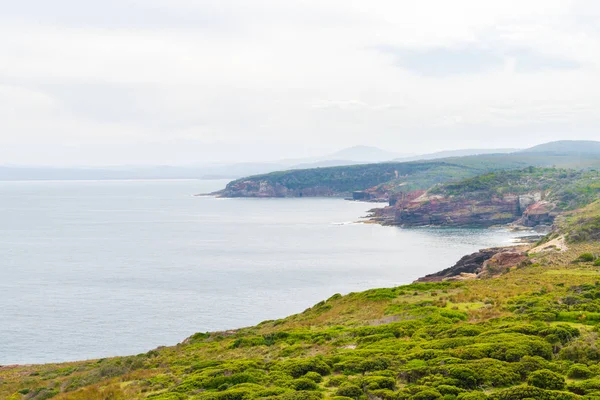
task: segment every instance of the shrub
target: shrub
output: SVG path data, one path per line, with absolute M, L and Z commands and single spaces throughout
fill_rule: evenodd
M 307 373 L 302 377 L 311 380 L 316 383 L 318 383 L 322 382 L 323 378 L 322 377 L 319 373 L 312 371 Z
M 259 336 L 260 337 L 255 337 L 239 338 L 232 342 L 230 346 L 232 348 L 252 347 L 264 345 L 266 344 L 265 340 L 263 337 Z
M 532 372 L 543 369 L 549 369 L 550 364 L 551 363 L 541 357 L 537 356 L 532 357 L 530 356 L 525 356 L 519 361 L 518 365 L 518 369 L 522 376 L 524 378 Z
M 540 388 L 527 386 L 521 386 L 502 390 L 493 394 L 489 396 L 490 399 L 495 400 L 523 400 L 531 398 L 538 400 L 550 400 L 546 392 Z
M 463 393 L 458 395 L 457 399 L 460 400 L 486 400 L 489 398 L 488 397 L 485 393 L 481 392 L 471 392 L 467 393 Z
M 234 389 L 232 390 L 225 391 L 217 394 L 207 393 L 206 397 L 207 399 L 224 400 L 246 400 L 251 398 L 251 394 L 249 391 L 245 390 Z
M 294 359 L 283 363 L 283 369 L 290 373 L 294 378 L 299 378 L 309 372 L 316 372 L 322 375 L 328 375 L 330 372 L 330 367 L 323 360 L 318 357 L 314 358 L 304 359 Z
M 361 388 L 355 385 L 347 383 L 345 383 L 335 392 L 336 396 L 341 396 L 348 397 L 356 399 L 364 394 Z
M 398 400 L 399 395 L 398 397 L 397 393 L 391 390 L 385 389 L 380 389 L 376 390 L 370 391 L 368 395 L 369 399 L 373 399 L 377 398 L 381 400 Z
M 600 390 L 600 380 L 596 379 L 592 379 L 590 380 L 586 380 L 572 383 L 568 385 L 568 389 L 572 392 L 577 394 L 584 395 L 588 394 L 591 392 Z
M 387 369 L 389 367 L 390 363 L 388 359 L 380 357 L 372 359 L 362 361 L 358 366 L 359 373 L 360 372 L 378 371 Z
M 362 383 L 363 387 L 365 387 L 370 390 L 385 389 L 394 390 L 396 382 L 393 378 L 380 376 L 370 376 L 363 378 Z
M 572 361 L 576 363 L 587 363 L 591 361 L 596 361 L 600 360 L 600 351 L 597 347 L 595 341 L 588 341 L 578 340 L 568 344 L 568 345 L 561 349 L 558 355 L 558 359 L 568 360 Z
M 298 392 L 293 392 L 284 394 L 277 397 L 276 398 L 280 400 L 318 400 L 322 399 L 322 394 L 318 392 L 310 391 L 300 391 Z
M 185 395 L 180 393 L 166 393 L 157 396 L 153 396 L 149 397 L 153 400 L 183 400 L 188 398 L 189 397 Z
M 432 389 L 428 389 L 423 391 L 419 392 L 411 397 L 412 400 L 434 400 L 441 399 L 442 395 L 436 390 Z
M 271 398 L 284 394 L 290 390 L 285 389 L 281 387 L 270 387 L 256 392 L 255 395 L 256 398 Z
M 547 369 L 544 369 L 533 372 L 528 379 L 528 383 L 533 386 L 544 389 L 553 390 L 562 390 L 565 386 L 565 382 L 564 378 L 560 375 L 554 372 Z
M 571 366 L 568 371 L 567 373 L 567 377 L 573 379 L 587 379 L 593 376 L 592 372 L 586 365 L 582 364 L 576 364 L 572 366 Z
M 305 378 L 301 378 L 293 381 L 292 382 L 292 386 L 296 391 L 309 390 L 307 391 L 313 390 L 317 390 L 318 386 L 313 380 Z
M 593 254 L 591 253 L 583 253 L 578 256 L 577 261 L 582 262 L 590 262 L 594 261 L 595 258 Z
M 463 388 L 470 389 L 475 388 L 477 384 L 477 376 L 474 371 L 468 368 L 464 367 L 455 367 L 450 370 L 450 377 L 457 380 L 459 382 L 459 386 Z
M 347 377 L 343 375 L 334 375 L 336 376 L 331 376 L 327 382 L 326 386 L 331 387 L 338 387 L 347 382 Z
M 455 386 L 447 385 L 440 385 L 435 388 L 443 395 L 452 395 L 456 396 L 461 393 L 465 391 Z

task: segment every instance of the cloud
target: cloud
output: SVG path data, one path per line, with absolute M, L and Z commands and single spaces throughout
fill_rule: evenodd
M 509 65 L 512 70 L 519 72 L 527 72 L 531 73 L 554 69 L 575 69 L 581 67 L 580 63 L 571 59 L 540 54 L 530 49 L 524 48 L 505 49 L 499 48 L 494 49 L 484 48 L 472 45 L 455 48 L 447 47 L 441 47 L 420 49 L 406 48 L 398 48 L 386 46 L 377 46 L 372 49 L 391 56 L 395 65 L 420 75 L 435 77 L 442 77 L 456 75 L 479 74 L 496 70 L 502 70 Z
M 333 108 L 343 110 L 356 110 L 360 109 L 369 110 L 399 110 L 404 108 L 404 106 L 386 103 L 382 104 L 369 104 L 363 101 L 357 100 L 318 100 L 311 104 L 311 107 L 317 109 L 328 109 Z
M 591 138 L 597 135 L 600 98 L 600 33 L 593 17 L 600 11 L 595 2 L 586 0 L 488 0 L 423 1 L 363 0 L 253 0 L 109 0 L 102 2 L 66 0 L 25 0 L 6 4 L 0 17 L 0 97 L 3 128 L 0 132 L 0 158 L 3 162 L 59 164 L 80 163 L 189 163 L 198 160 L 236 160 L 299 157 L 359 144 L 377 145 L 404 152 L 429 151 L 433 143 L 453 148 L 470 146 L 488 132 L 503 132 L 485 144 L 512 147 L 532 131 Z M 42 150 L 31 151 L 34 142 Z

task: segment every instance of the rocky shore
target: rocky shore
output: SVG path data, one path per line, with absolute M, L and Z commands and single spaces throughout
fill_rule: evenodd
M 430 274 L 418 279 L 416 282 L 432 282 L 451 281 L 493 277 L 506 272 L 512 268 L 527 265 L 531 263 L 527 255 L 530 245 L 499 247 L 486 249 L 464 256 L 453 266 L 433 274 Z
M 551 225 L 557 215 L 553 204 L 542 199 L 542 193 L 534 193 L 519 195 L 492 196 L 481 198 L 468 198 L 464 197 L 435 195 L 427 192 L 417 191 L 390 200 L 389 207 L 371 210 L 371 218 L 376 222 L 387 225 L 410 227 L 423 226 L 472 227 L 487 227 L 513 223 L 528 227 L 534 227 L 540 225 Z

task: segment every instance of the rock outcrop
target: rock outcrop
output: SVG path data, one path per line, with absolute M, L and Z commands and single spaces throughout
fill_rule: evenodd
M 509 248 L 495 254 L 489 259 L 484 262 L 477 276 L 479 278 L 489 278 L 508 272 L 511 268 L 516 267 L 524 263 L 529 263 L 529 260 L 523 248 Z
M 506 196 L 482 200 L 478 200 L 436 197 L 426 198 L 412 202 L 405 207 L 400 207 L 395 210 L 394 224 L 406 226 L 425 226 L 429 225 L 444 226 L 489 226 L 513 222 L 519 215 L 518 196 Z
M 485 227 L 515 223 L 529 227 L 534 227 L 540 225 L 551 225 L 557 214 L 552 203 L 539 199 L 543 196 L 539 193 L 534 193 L 521 195 L 509 194 L 501 196 L 496 195 L 487 197 L 447 196 L 433 194 L 422 191 L 417 191 L 390 198 L 390 206 L 382 209 L 373 210 L 372 219 L 385 225 L 393 225 L 409 227 L 422 226 Z
M 526 208 L 519 222 L 522 226 L 534 227 L 540 225 L 551 225 L 556 217 L 557 213 L 554 213 L 555 205 L 549 202 L 545 201 L 537 201 Z
M 417 282 L 437 282 L 446 280 L 453 277 L 460 276 L 463 274 L 476 274 L 480 272 L 484 262 L 488 260 L 498 252 L 500 248 L 493 248 L 489 249 L 484 249 L 472 254 L 463 257 L 453 266 L 436 273 L 428 275 L 417 280 Z
M 451 280 L 461 280 L 479 278 L 489 278 L 503 273 L 512 268 L 528 262 L 528 258 L 526 252 L 529 246 L 511 246 L 509 247 L 500 247 L 484 249 L 472 254 L 464 256 L 453 266 L 436 273 L 428 275 L 417 280 L 417 282 L 437 282 Z

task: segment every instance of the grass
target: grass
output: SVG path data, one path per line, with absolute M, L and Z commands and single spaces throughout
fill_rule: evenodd
M 584 207 L 566 214 L 559 220 L 559 226 L 561 231 L 565 233 L 569 242 L 591 242 L 600 240 L 600 200 L 597 200 Z M 586 249 L 581 253 L 594 253 L 590 249 Z

